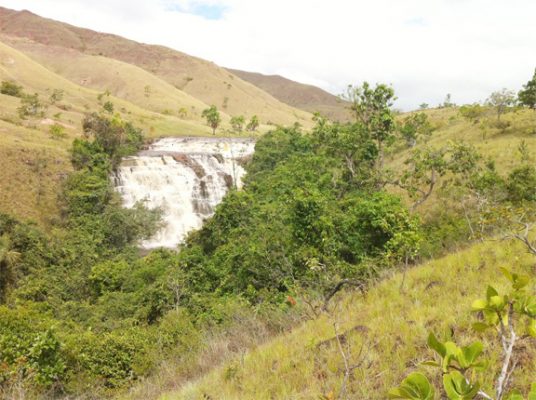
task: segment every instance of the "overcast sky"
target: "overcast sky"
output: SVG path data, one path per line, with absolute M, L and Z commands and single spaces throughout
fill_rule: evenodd
M 96 30 L 114 33 L 142 42 L 161 44 L 213 61 L 222 66 L 283 76 L 302 82 L 317 85 L 335 94 L 340 94 L 349 83 L 357 84 L 363 81 L 392 83 L 399 98 L 397 106 L 404 109 L 416 108 L 422 101 L 436 106 L 450 92 L 455 103 L 465 103 L 483 100 L 493 91 L 504 87 L 517 90 L 531 77 L 536 65 L 536 0 L 218 0 L 0 0 L 0 6 L 16 9 L 27 9 L 40 15 Z

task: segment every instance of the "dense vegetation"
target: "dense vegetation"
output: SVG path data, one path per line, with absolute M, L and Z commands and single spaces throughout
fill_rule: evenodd
M 315 315 L 328 310 L 333 296 L 345 286 L 364 288 L 384 270 L 442 252 L 448 239 L 458 243 L 499 230 L 508 218 L 522 217 L 536 199 L 536 169 L 525 159 L 510 172 L 497 171 L 495 164 L 461 141 L 436 148 L 425 144 L 434 130 L 424 113 L 413 114 L 398 122 L 392 110 L 393 89 L 384 85 L 365 85 L 347 90 L 356 121 L 344 124 L 331 122 L 317 115 L 314 131 L 305 134 L 297 128 L 278 128 L 259 139 L 253 159 L 248 163 L 244 190 L 232 190 L 201 230 L 192 233 L 179 253 L 160 249 L 140 258 L 136 243 L 154 233 L 159 225 L 159 210 L 146 210 L 140 203 L 131 209 L 123 209 L 109 179 L 122 158 L 139 150 L 144 142 L 142 131 L 117 116 L 90 114 L 83 121 L 84 138 L 73 141 L 71 159 L 74 170 L 65 180 L 59 198 L 64 215 L 48 233 L 4 214 L 0 218 L 0 355 L 0 386 L 7 397 L 16 387 L 50 396 L 91 391 L 95 397 L 107 396 L 152 372 L 162 359 L 175 358 L 193 367 L 195 357 L 207 344 L 201 339 L 206 332 L 229 328 L 236 315 L 261 315 L 275 331 L 286 326 L 276 322 L 300 311 L 295 298 L 300 298 Z M 423 219 L 414 211 L 439 190 L 458 206 L 449 213 L 438 209 Z M 402 168 L 390 169 L 385 158 L 401 149 L 410 150 Z

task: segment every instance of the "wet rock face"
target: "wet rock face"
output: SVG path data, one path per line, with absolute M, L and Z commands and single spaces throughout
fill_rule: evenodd
M 147 249 L 161 247 L 174 248 L 182 242 L 188 232 L 201 227 L 203 220 L 212 215 L 214 210 L 229 189 L 235 186 L 240 187 L 242 178 L 245 172 L 241 164 L 243 160 L 252 156 L 254 149 L 254 140 L 234 138 L 230 139 L 218 138 L 167 138 L 155 142 L 137 156 L 124 159 L 114 179 L 117 191 L 121 194 L 125 207 L 131 207 L 140 200 L 149 208 L 161 207 L 165 225 L 153 238 L 143 242 L 141 246 Z

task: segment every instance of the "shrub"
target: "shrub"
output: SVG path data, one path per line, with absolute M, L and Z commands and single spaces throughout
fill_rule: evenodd
M 50 126 L 49 131 L 50 134 L 52 138 L 57 139 L 61 139 L 66 137 L 65 129 L 62 125 L 58 124 L 54 124 Z
M 33 375 L 36 384 L 47 387 L 64 378 L 65 370 L 65 363 L 59 340 L 51 327 L 51 323 L 37 313 L 21 307 L 9 309 L 0 305 L 0 363 L 4 365 L 0 366 L 0 385 L 4 384 L 17 375 L 28 376 Z
M 26 95 L 21 98 L 21 105 L 17 109 L 20 117 L 23 118 L 30 116 L 43 116 L 46 109 L 46 106 L 41 103 L 39 99 L 39 95 L 36 93 L 33 95 Z
M 479 122 L 484 115 L 485 115 L 486 111 L 485 107 L 484 107 L 477 103 L 474 104 L 464 105 L 459 109 L 460 114 L 466 119 L 470 121 L 475 124 Z
M 87 332 L 69 338 L 66 343 L 67 349 L 72 356 L 73 369 L 88 375 L 89 380 L 96 384 L 101 384 L 108 388 L 117 388 L 137 379 L 140 373 L 146 372 L 153 365 L 146 365 L 144 357 L 149 343 L 148 337 L 139 327 L 120 332 L 96 334 L 91 332 Z
M 0 93 L 5 95 L 17 97 L 23 97 L 23 95 L 22 86 L 17 85 L 15 82 L 11 81 L 2 81 L 1 84 L 0 89 Z
M 514 202 L 529 201 L 536 201 L 536 168 L 532 165 L 524 165 L 513 170 L 508 177 L 506 185 L 509 199 Z

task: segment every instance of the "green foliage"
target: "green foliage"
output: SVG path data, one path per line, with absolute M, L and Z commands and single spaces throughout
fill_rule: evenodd
M 531 80 L 530 80 L 524 85 L 522 90 L 518 94 L 518 100 L 521 105 L 528 107 L 532 109 L 536 109 L 536 69 L 534 74 Z
M 479 391 L 479 385 L 469 383 L 466 379 L 459 371 L 453 371 L 443 376 L 443 386 L 448 398 L 451 400 L 470 400 L 475 398 Z
M 35 228 L 0 214 L 0 281 L 4 284 L 1 301 L 22 305 L 14 312 L 0 308 L 0 376 L 6 385 L 16 385 L 15 379 L 35 379 L 35 385 L 47 387 L 53 384 L 66 390 L 82 390 L 77 384 L 87 380 L 98 386 L 113 388 L 122 386 L 148 371 L 154 363 L 150 352 L 167 350 L 157 346 L 158 335 L 146 327 L 131 328 L 135 325 L 156 323 L 172 305 L 171 293 L 166 290 L 166 269 L 171 264 L 165 257 L 138 260 L 136 245 L 138 241 L 152 235 L 159 226 L 160 210 L 147 210 L 140 204 L 125 210 L 109 181 L 114 159 L 137 150 L 143 142 L 142 132 L 125 122 L 93 114 L 83 123 L 88 138 L 73 141 L 72 159 L 75 170 L 65 180 L 61 195 L 65 212 L 63 221 L 45 236 Z M 51 327 L 59 324 L 29 313 L 33 307 L 62 321 L 57 331 Z M 166 346 L 176 346 L 180 341 L 172 338 L 166 340 Z
M 114 112 L 114 104 L 110 101 L 106 101 L 103 105 L 103 110 L 107 112 L 109 114 L 113 114 Z
M 286 292 L 297 286 L 315 287 L 315 290 L 326 291 L 341 279 L 363 280 L 375 274 L 378 268 L 392 265 L 406 257 L 412 258 L 418 251 L 421 238 L 418 220 L 410 215 L 407 209 L 397 197 L 382 191 L 372 184 L 358 186 L 357 179 L 349 184 L 344 149 L 338 144 L 345 143 L 354 152 L 355 165 L 362 165 L 362 175 L 369 177 L 373 173 L 366 167 L 374 164 L 374 156 L 351 141 L 350 136 L 360 132 L 355 124 L 345 126 L 326 124 L 317 128 L 313 136 L 304 135 L 293 129 L 279 129 L 264 136 L 258 141 L 252 162 L 247 166 L 248 174 L 242 192 L 231 192 L 217 209 L 213 218 L 207 221 L 201 230 L 192 235 L 178 257 L 179 261 L 194 292 L 211 293 L 240 294 L 252 302 L 269 301 L 282 302 Z M 194 308 L 197 300 L 185 296 Z M 360 160 L 361 154 L 370 159 Z
M 143 142 L 143 133 L 140 129 L 133 126 L 130 122 L 126 122 L 122 120 L 117 116 L 110 118 L 95 113 L 87 115 L 83 121 L 83 129 L 86 136 L 92 138 L 95 146 L 103 150 L 109 157 L 114 168 L 118 165 L 122 157 L 134 154 L 141 149 Z
M 184 107 L 180 107 L 178 111 L 178 114 L 181 119 L 185 119 L 188 115 L 188 110 Z
M 354 113 L 355 120 L 360 125 L 360 129 L 367 136 L 376 143 L 379 156 L 377 160 L 379 169 L 383 168 L 383 157 L 384 147 L 393 143 L 395 139 L 395 122 L 394 115 L 391 109 L 393 104 L 396 99 L 393 88 L 383 84 L 377 84 L 373 89 L 368 82 L 364 82 L 361 86 L 355 86 L 349 85 L 345 94 L 341 97 L 350 103 L 349 109 Z
M 76 367 L 82 369 L 94 383 L 98 383 L 108 388 L 122 387 L 127 382 L 135 380 L 138 375 L 138 369 L 150 367 L 137 364 L 141 361 L 139 356 L 147 345 L 148 338 L 140 329 L 132 328 L 120 333 L 107 333 L 100 335 L 96 335 L 90 332 L 77 336 L 76 340 L 71 339 L 66 345 L 69 351 L 76 354 L 76 360 L 70 361 L 75 363 Z
M 51 137 L 55 139 L 61 139 L 66 137 L 65 129 L 63 125 L 58 124 L 54 124 L 50 126 L 49 131 Z
M 506 185 L 509 198 L 514 202 L 531 201 L 536 201 L 536 168 L 532 165 L 528 164 L 516 168 L 509 174 Z
M 475 331 L 482 332 L 493 327 L 498 333 L 500 346 L 503 351 L 502 364 L 495 386 L 497 399 L 506 398 L 505 391 L 509 384 L 509 380 L 517 364 L 512 362 L 512 355 L 515 350 L 516 342 L 527 337 L 536 337 L 536 298 L 531 289 L 529 276 L 514 273 L 505 268 L 501 268 L 502 273 L 509 281 L 511 285 L 511 292 L 501 295 L 493 286 L 488 286 L 485 299 L 474 300 L 471 309 L 481 315 L 481 320 L 473 325 Z M 487 369 L 487 363 L 478 360 L 483 353 L 484 348 L 482 343 L 477 341 L 467 346 L 460 347 L 451 341 L 441 342 L 431 332 L 428 338 L 428 347 L 433 350 L 439 357 L 440 361 L 427 361 L 424 365 L 440 368 L 443 375 L 443 390 L 449 400 L 470 400 L 479 397 L 491 399 L 493 398 L 481 391 L 479 382 L 474 380 L 474 372 Z M 424 399 L 426 395 L 433 391 L 433 387 L 427 379 L 419 373 L 413 373 L 404 380 L 399 388 L 394 389 L 389 392 L 391 398 L 418 399 Z M 518 391 L 513 391 L 508 398 L 513 399 L 524 399 Z M 529 399 L 536 394 L 533 389 L 529 395 Z M 418 388 L 419 390 L 408 391 L 413 388 Z
M 230 122 L 232 127 L 235 132 L 240 133 L 241 133 L 244 127 L 245 121 L 245 117 L 241 115 L 237 116 L 234 116 L 232 117 Z
M 439 108 L 451 108 L 456 106 L 456 105 L 452 100 L 452 96 L 449 92 L 445 97 L 445 98 L 442 104 L 439 105 Z
M 22 86 L 16 84 L 16 82 L 12 81 L 2 81 L 0 87 L 0 93 L 5 95 L 17 97 L 23 97 L 23 90 Z
M 428 137 L 433 133 L 433 128 L 430 123 L 426 114 L 424 113 L 414 113 L 404 119 L 402 124 L 399 129 L 402 136 L 406 142 L 409 147 L 414 147 L 416 144 L 419 137 Z
M 43 116 L 46 109 L 46 106 L 39 101 L 39 96 L 36 92 L 34 95 L 24 95 L 21 99 L 21 105 L 17 109 L 18 113 L 21 118 L 25 118 L 31 116 L 33 117 L 38 116 Z
M 219 111 L 218 111 L 216 106 L 212 105 L 212 106 L 202 111 L 202 117 L 206 119 L 207 120 L 207 124 L 212 128 L 214 136 L 217 129 L 221 122 L 221 117 Z
M 41 385 L 47 387 L 63 378 L 65 373 L 65 357 L 62 353 L 60 343 L 49 321 L 42 317 L 39 312 L 32 311 L 22 308 L 10 309 L 0 305 L 0 386 L 8 384 L 19 376 L 31 376 L 37 385 Z
M 486 112 L 486 108 L 477 103 L 473 103 L 475 104 L 470 104 L 464 105 L 459 108 L 459 113 L 466 119 L 476 124 L 485 116 Z
M 399 387 L 389 391 L 389 399 L 422 400 L 433 400 L 435 395 L 435 389 L 430 383 L 426 376 L 418 372 L 414 372 L 404 379 Z
M 438 149 L 424 146 L 413 151 L 405 162 L 408 167 L 400 175 L 398 179 L 392 183 L 406 190 L 411 198 L 415 201 L 412 207 L 414 209 L 423 203 L 429 198 L 441 179 L 448 175 L 448 181 L 444 183 L 444 187 L 449 184 L 457 187 L 470 185 L 475 181 L 475 177 L 480 168 L 480 163 L 482 156 L 478 153 L 474 147 L 461 142 L 455 142 Z
M 246 126 L 246 130 L 252 132 L 256 131 L 260 124 L 258 117 L 255 115 L 253 115 L 250 120 Z

